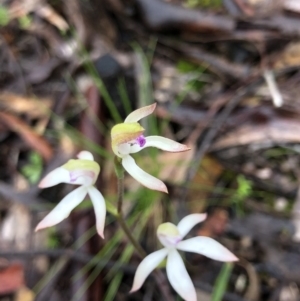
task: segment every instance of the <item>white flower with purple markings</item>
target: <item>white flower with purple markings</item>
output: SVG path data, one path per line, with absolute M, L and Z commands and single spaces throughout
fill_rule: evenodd
M 154 147 L 171 152 L 180 152 L 190 150 L 187 146 L 179 143 L 167 138 L 159 136 L 153 136 L 143 137 L 144 128 L 137 122 L 141 119 L 153 113 L 157 103 L 154 104 L 140 108 L 129 114 L 123 123 L 115 125 L 111 130 L 112 148 L 117 157 L 121 158 L 124 169 L 135 179 L 143 185 L 151 189 L 162 191 L 167 193 L 167 186 L 160 180 L 147 173 L 137 166 L 134 159 L 130 154 L 136 153 L 147 147 Z
M 174 290 L 186 301 L 197 301 L 196 291 L 191 279 L 187 272 L 183 261 L 178 251 L 177 250 L 197 253 L 215 260 L 227 262 L 238 261 L 237 257 L 226 248 L 210 237 L 194 237 L 186 240 L 182 240 L 185 235 L 197 224 L 205 220 L 207 214 L 191 214 L 182 219 L 177 226 L 171 223 L 163 223 L 158 227 L 157 234 L 159 240 L 165 248 L 154 252 L 145 257 L 139 265 L 135 274 L 134 280 L 131 292 L 137 291 L 143 284 L 148 275 L 167 257 L 167 261 L 166 268 L 167 276 Z
M 93 155 L 87 151 L 82 151 L 77 156 L 78 159 L 72 159 L 62 166 L 57 168 L 44 177 L 39 184 L 39 188 L 44 188 L 51 187 L 60 183 L 66 183 L 80 186 L 65 196 L 51 212 L 37 225 L 36 230 L 37 231 L 44 228 L 50 227 L 59 223 L 66 218 L 67 218 L 72 210 L 83 201 L 87 194 L 89 195 L 94 207 L 96 219 L 96 226 L 98 234 L 103 238 L 104 236 L 103 232 L 105 223 L 106 209 L 105 201 L 101 193 L 94 186 L 100 171 L 100 167 L 98 163 L 94 161 Z

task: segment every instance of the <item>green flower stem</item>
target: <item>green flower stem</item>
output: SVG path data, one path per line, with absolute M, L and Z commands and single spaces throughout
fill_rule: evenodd
M 126 223 L 123 215 L 122 208 L 124 192 L 124 169 L 119 159 L 120 158 L 115 157 L 114 163 L 115 167 L 115 171 L 117 176 L 118 182 L 118 194 L 117 213 L 116 217 L 121 227 L 139 255 L 142 259 L 146 257 L 147 254 L 138 242 L 132 235 L 131 231 L 128 227 Z M 174 300 L 170 291 L 166 278 L 164 274 L 159 268 L 154 271 L 154 278 L 156 283 L 160 289 L 165 301 L 172 301 Z
M 117 219 L 121 227 L 125 233 L 127 237 L 134 247 L 141 258 L 143 258 L 147 255 L 143 249 L 135 239 L 132 235 L 130 230 L 124 220 L 119 214 L 117 217 Z
M 118 179 L 118 196 L 117 211 L 117 215 L 116 217 L 121 227 L 125 233 L 127 237 L 134 247 L 141 258 L 143 258 L 147 255 L 146 253 L 137 241 L 132 235 L 131 231 L 128 227 L 126 223 L 124 218 L 122 209 L 124 192 L 124 170 L 119 158 L 115 157 L 115 162 L 114 160 L 116 174 Z
M 124 191 L 124 176 L 118 178 L 118 200 L 117 211 L 118 209 L 117 219 L 121 227 L 125 233 L 127 237 L 134 247 L 141 258 L 143 258 L 147 255 L 146 253 L 135 238 L 133 236 L 131 231 L 128 227 L 125 221 L 123 214 L 122 208 Z
M 118 197 L 117 210 L 118 216 L 122 217 L 123 220 L 123 214 L 122 209 L 123 199 L 124 183 L 124 175 L 122 178 L 118 178 Z

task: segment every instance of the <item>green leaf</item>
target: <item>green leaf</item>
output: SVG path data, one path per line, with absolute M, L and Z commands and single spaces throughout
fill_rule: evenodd
M 31 152 L 29 155 L 29 163 L 22 168 L 21 167 L 21 172 L 28 180 L 31 184 L 36 184 L 40 178 L 42 171 L 43 168 L 42 163 L 42 158 L 39 154 L 35 152 Z
M 249 196 L 251 194 L 252 190 L 252 182 L 246 179 L 243 175 L 239 175 L 237 178 L 238 187 L 237 192 L 237 196 L 240 198 L 245 198 Z
M 217 278 L 215 283 L 214 288 L 212 295 L 211 301 L 221 301 L 226 291 L 228 283 L 231 273 L 233 266 L 233 264 L 231 263 L 224 263 L 220 272 Z

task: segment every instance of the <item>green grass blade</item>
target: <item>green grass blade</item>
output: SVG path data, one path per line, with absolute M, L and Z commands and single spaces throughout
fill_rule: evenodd
M 211 301 L 221 301 L 226 291 L 229 280 L 233 266 L 233 264 L 231 263 L 224 263 L 220 272 L 217 278 L 215 283 L 214 288 L 212 295 Z
M 120 285 L 124 274 L 124 273 L 119 272 L 121 273 L 117 273 L 116 275 L 110 283 L 110 284 L 106 292 L 105 298 L 104 301 L 113 301 Z
M 118 89 L 121 100 L 125 111 L 128 116 L 132 111 L 132 108 L 130 100 L 127 92 L 125 79 L 124 78 L 120 78 L 118 82 Z
M 114 102 L 100 77 L 99 76 L 96 69 L 89 56 L 88 52 L 84 49 L 82 47 L 82 53 L 85 59 L 84 62 L 84 66 L 87 72 L 92 78 L 100 93 L 104 100 L 105 104 L 113 118 L 116 123 L 121 123 L 122 121 L 121 115 L 119 113 Z

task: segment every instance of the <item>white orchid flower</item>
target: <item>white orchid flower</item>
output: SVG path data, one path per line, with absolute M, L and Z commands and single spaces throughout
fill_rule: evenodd
M 183 261 L 178 251 L 177 250 L 192 252 L 200 254 L 215 260 L 229 262 L 238 260 L 237 257 L 219 243 L 212 238 L 199 236 L 185 240 L 182 240 L 185 235 L 198 223 L 202 222 L 206 218 L 206 214 L 191 214 L 182 219 L 177 226 L 171 223 L 163 223 L 158 227 L 157 234 L 159 240 L 165 248 L 154 252 L 145 257 L 139 265 L 135 274 L 133 285 L 130 292 L 138 291 L 149 274 L 167 257 L 167 261 L 166 268 L 167 276 L 174 290 L 186 301 L 197 301 L 196 291 L 191 279 L 187 272 Z
M 105 201 L 101 193 L 94 186 L 100 171 L 100 167 L 98 163 L 94 161 L 93 155 L 87 151 L 81 151 L 77 156 L 78 159 L 72 159 L 62 166 L 55 169 L 42 179 L 38 186 L 41 188 L 51 187 L 60 183 L 67 183 L 81 186 L 77 188 L 64 197 L 59 203 L 36 227 L 35 231 L 56 225 L 69 216 L 70 212 L 78 205 L 82 202 L 86 195 L 89 194 L 94 207 L 96 219 L 96 228 L 99 235 L 104 238 L 103 232 L 105 223 L 106 209 Z
M 123 123 L 115 125 L 111 130 L 112 148 L 116 156 L 121 158 L 124 169 L 135 179 L 143 185 L 151 189 L 162 191 L 167 193 L 167 186 L 160 180 L 147 173 L 137 166 L 134 159 L 130 154 L 136 153 L 147 147 L 154 147 L 171 152 L 180 152 L 190 150 L 187 146 L 179 143 L 167 138 L 159 136 L 153 136 L 143 137 L 144 128 L 137 122 L 141 119 L 153 113 L 157 103 L 154 104 L 140 108 L 129 114 Z

